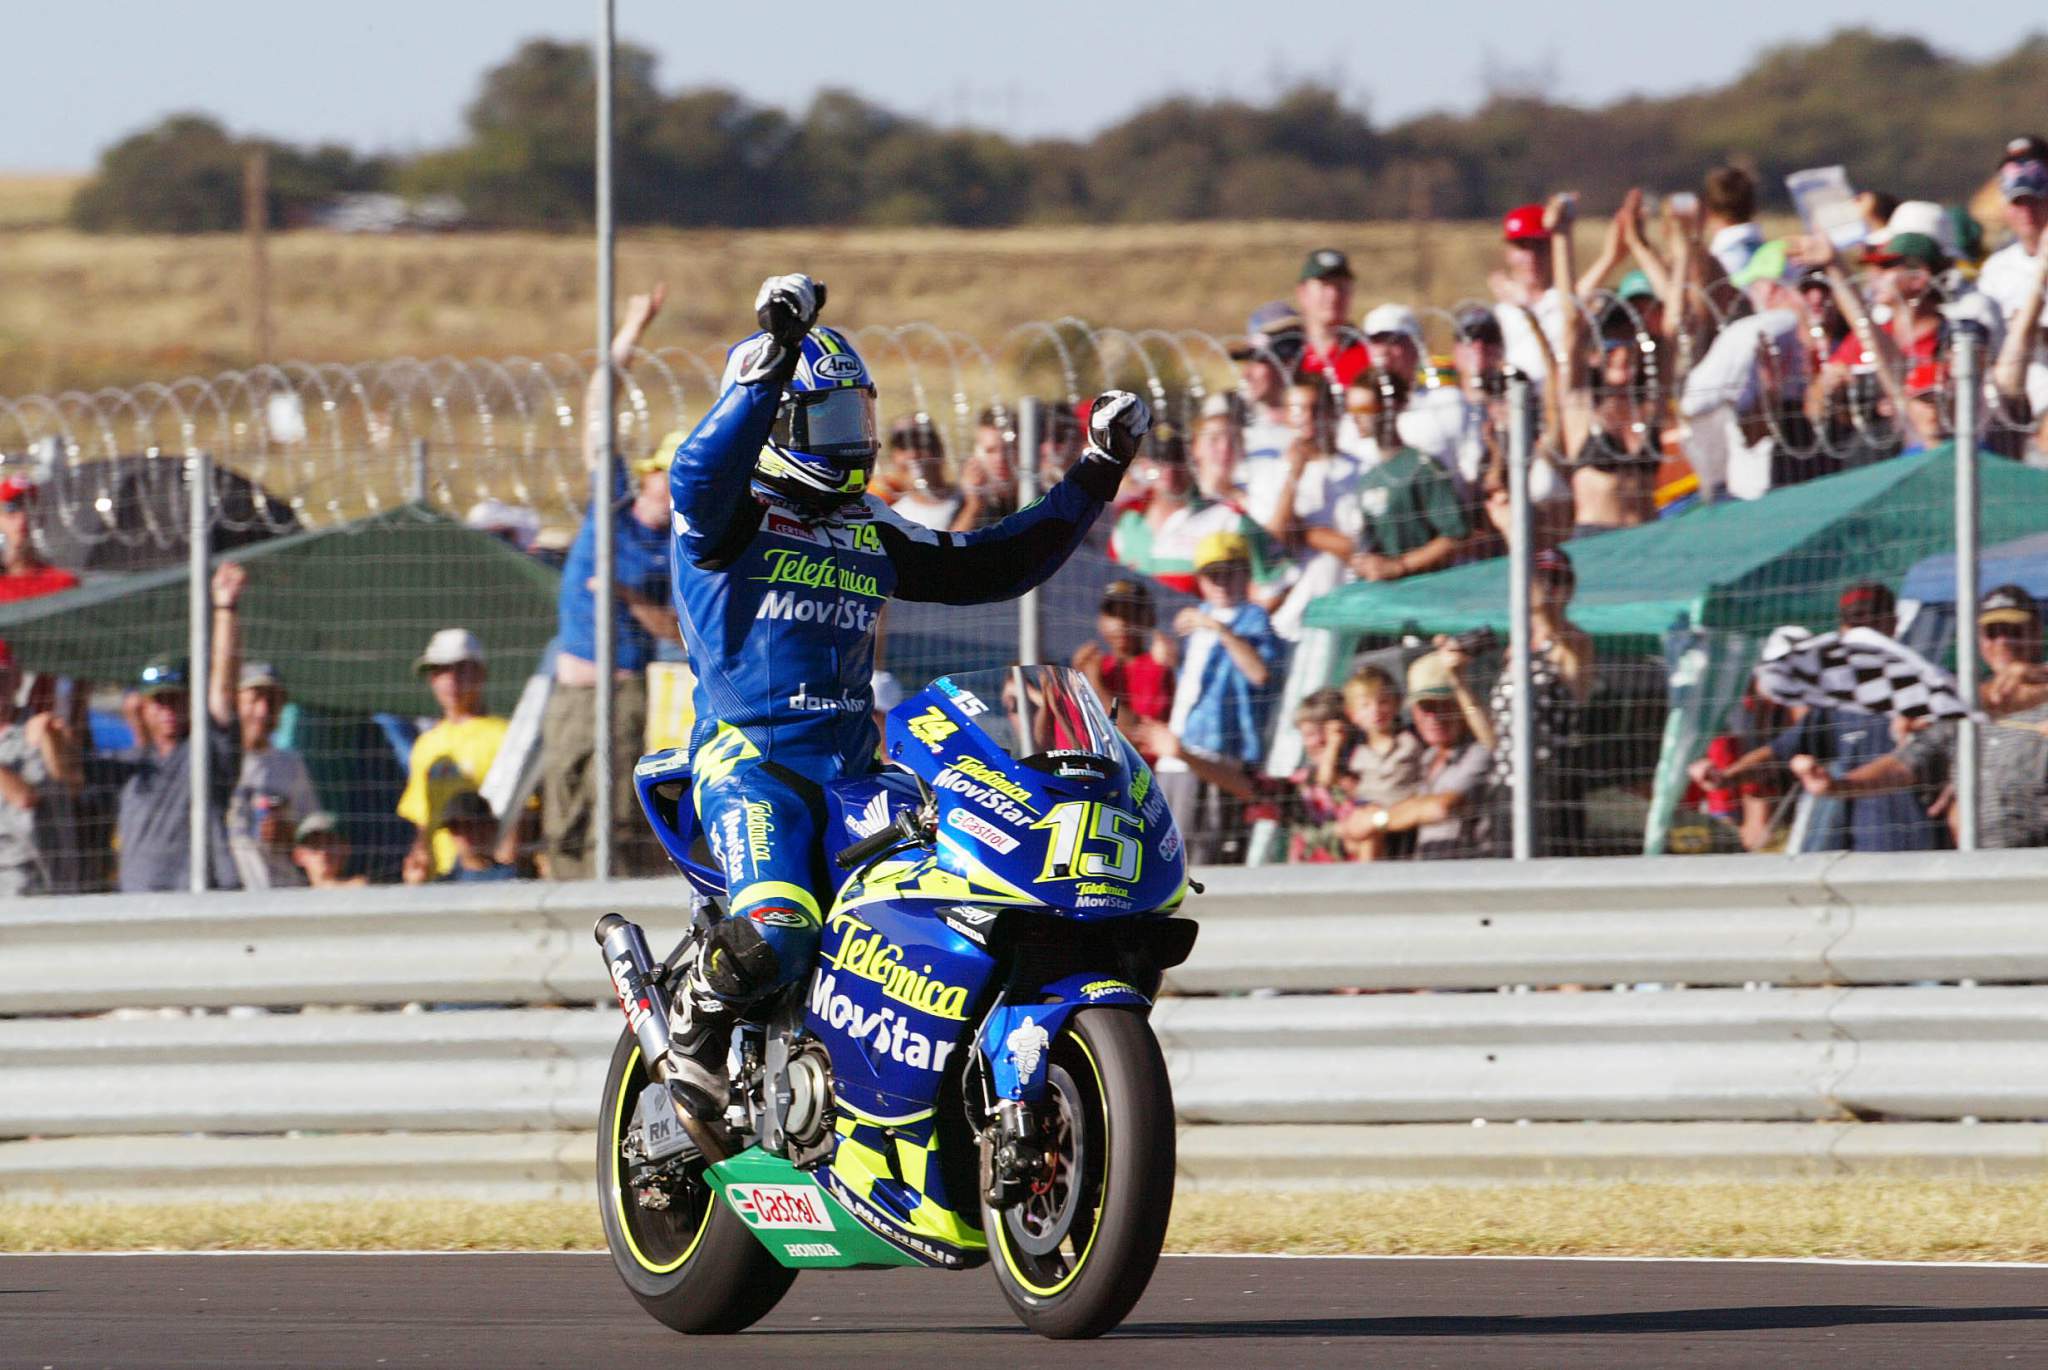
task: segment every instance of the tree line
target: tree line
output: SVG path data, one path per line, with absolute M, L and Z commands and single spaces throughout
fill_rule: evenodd
M 1163 99 L 1087 139 L 1018 140 L 990 130 L 933 126 L 844 90 L 825 90 L 796 113 L 715 88 L 662 91 L 651 51 L 623 44 L 615 58 L 615 189 L 620 222 L 679 226 L 894 225 L 1003 226 L 1029 223 L 1482 217 L 1560 187 L 1578 187 L 1588 209 L 1610 208 L 1631 184 L 1670 189 L 1694 185 L 1706 167 L 1729 160 L 1749 167 L 1781 202 L 1785 172 L 1842 161 L 1858 186 L 1950 201 L 1966 198 L 1992 171 L 2005 139 L 2048 123 L 2048 36 L 2031 35 L 2005 54 L 1978 63 L 1942 53 L 1923 40 L 1851 27 L 1814 43 L 1772 47 L 1723 87 L 1584 108 L 1528 94 L 1496 93 L 1472 113 L 1427 115 L 1380 128 L 1328 86 L 1301 84 L 1262 106 L 1238 100 Z M 204 114 L 177 114 L 110 147 L 72 204 L 72 223 L 90 231 L 202 232 L 240 226 L 242 158 L 256 141 L 269 150 L 269 215 L 280 226 L 341 191 L 455 195 L 474 225 L 572 230 L 592 219 L 594 62 L 589 46 L 535 39 L 483 75 L 459 145 L 405 159 L 237 138 Z

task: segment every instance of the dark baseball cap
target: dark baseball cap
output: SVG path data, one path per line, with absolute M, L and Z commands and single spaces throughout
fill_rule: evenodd
M 1346 254 L 1334 248 L 1320 248 L 1310 252 L 1305 259 L 1298 280 L 1303 281 L 1314 279 L 1353 279 L 1353 273 Z
M 2048 140 L 2036 135 L 2021 135 L 2010 139 L 2005 145 L 2000 165 L 2017 161 L 2048 161 Z
M 1854 626 L 1887 625 L 1896 617 L 1896 599 L 1892 591 L 1882 583 L 1871 581 L 1851 585 L 1843 591 L 1838 600 L 1838 621 Z
M 1475 341 L 1497 345 L 1503 343 L 1503 335 L 1499 321 L 1492 310 L 1479 306 L 1473 306 L 1460 311 L 1455 317 L 1455 337 L 1461 341 Z
M 169 693 L 183 693 L 189 691 L 189 663 L 185 657 L 173 655 L 160 655 L 149 660 L 140 673 L 137 687 L 144 698 Z
M 444 805 L 440 819 L 444 825 L 457 822 L 468 821 L 495 823 L 497 818 L 487 801 L 475 790 L 463 790 L 452 795 Z

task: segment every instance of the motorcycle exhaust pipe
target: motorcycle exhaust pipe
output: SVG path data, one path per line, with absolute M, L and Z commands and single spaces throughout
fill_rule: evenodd
M 649 1073 L 662 1078 L 666 1073 L 671 1042 L 667 1006 L 657 982 L 656 964 L 640 927 L 616 913 L 607 913 L 598 920 L 593 931 L 607 964 L 620 1007 L 637 1038 Z

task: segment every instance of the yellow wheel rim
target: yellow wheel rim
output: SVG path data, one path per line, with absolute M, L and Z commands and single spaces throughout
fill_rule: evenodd
M 611 1198 L 619 1230 L 636 1263 L 649 1273 L 659 1275 L 671 1273 L 686 1263 L 701 1243 L 716 1203 L 715 1194 L 706 1202 L 703 1217 L 687 1247 L 673 1261 L 663 1264 L 654 1263 L 640 1250 L 627 1215 L 619 1157 L 626 1100 L 631 1094 L 641 1054 L 636 1042 L 626 1064 L 613 1110 L 609 1154 Z

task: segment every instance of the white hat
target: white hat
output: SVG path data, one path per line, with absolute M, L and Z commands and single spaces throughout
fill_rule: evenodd
M 891 672 L 879 670 L 874 672 L 871 678 L 872 707 L 874 711 L 886 713 L 902 701 L 905 696 L 903 688 Z
M 1425 348 L 1424 336 L 1418 318 L 1412 309 L 1400 304 L 1386 303 L 1371 310 L 1363 320 L 1362 331 L 1369 337 L 1381 334 L 1396 333 L 1404 334 L 1411 338 L 1420 352 Z
M 439 667 L 451 666 L 472 660 L 482 666 L 485 660 L 483 646 L 475 634 L 466 629 L 451 627 L 436 631 L 415 666 L 416 671 L 423 672 Z
M 1899 234 L 1917 233 L 1935 240 L 1944 254 L 1952 258 L 1958 255 L 1954 222 L 1938 203 L 1921 200 L 1902 201 L 1893 212 L 1883 229 L 1868 240 L 1867 246 L 1874 247 L 1880 246 Z

